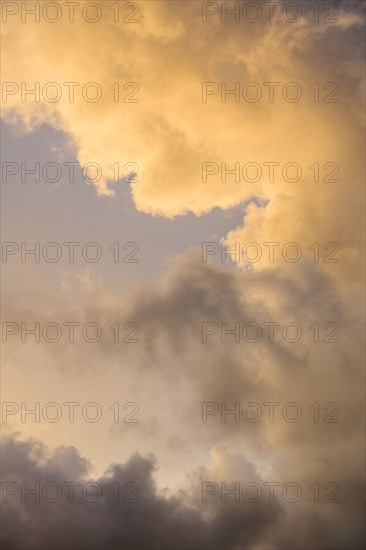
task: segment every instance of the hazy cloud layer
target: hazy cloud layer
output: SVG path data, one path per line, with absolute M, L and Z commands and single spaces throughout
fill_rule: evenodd
M 33 293 L 35 303 L 27 302 L 19 291 L 6 314 L 15 322 L 23 317 L 31 324 L 37 302 L 40 323 L 66 319 L 84 322 L 91 319 L 106 327 L 121 317 L 135 321 L 140 328 L 139 342 L 128 349 L 104 340 L 96 344 L 82 342 L 19 344 L 19 337 L 9 337 L 8 367 L 4 371 L 10 376 L 10 364 L 27 378 L 22 362 L 42 372 L 42 363 L 56 372 L 58 367 L 65 377 L 72 376 L 83 395 L 93 395 L 98 402 L 115 401 L 122 389 L 141 405 L 140 424 L 127 433 L 125 427 L 117 425 L 105 433 L 96 424 L 93 432 L 105 446 L 104 464 L 107 457 L 121 455 L 126 460 L 130 450 L 155 454 L 160 465 L 158 476 L 159 484 L 163 484 L 166 476 L 181 480 L 199 464 L 206 464 L 216 446 L 225 445 L 230 453 L 246 456 L 254 462 L 262 477 L 269 476 L 271 480 L 295 480 L 307 489 L 314 481 L 338 483 L 344 499 L 332 509 L 326 506 L 332 522 L 350 497 L 350 488 L 361 491 L 363 427 L 359 413 L 363 398 L 362 309 L 355 294 L 340 292 L 338 279 L 320 272 L 312 263 L 303 270 L 293 265 L 293 273 L 272 269 L 242 272 L 210 263 L 202 264 L 200 252 L 193 250 L 177 260 L 174 267 L 158 285 L 144 285 L 128 296 L 113 296 L 101 282 L 91 276 L 72 282 L 56 298 L 40 289 Z M 241 407 L 250 402 L 260 403 L 275 402 L 281 403 L 274 424 L 264 418 L 258 423 L 236 422 L 229 416 L 223 423 L 219 413 L 202 422 L 202 402 L 216 403 L 232 409 L 238 401 Z M 256 322 L 263 330 L 260 341 L 251 343 L 242 339 L 235 344 L 233 334 L 223 343 L 219 332 L 202 342 L 202 322 L 226 323 L 228 329 Z M 314 423 L 309 408 L 315 403 L 335 403 L 339 410 L 336 423 Z M 286 422 L 281 415 L 282 405 L 289 402 L 297 402 L 302 409 L 302 419 L 297 423 Z M 294 344 L 281 337 L 283 326 L 290 322 L 298 323 L 302 330 L 302 337 Z M 116 390 L 103 393 L 103 386 L 88 389 L 85 380 L 93 381 L 96 377 L 113 377 Z M 323 342 L 330 331 L 322 329 L 327 322 L 336 323 L 338 342 Z M 272 344 L 264 323 L 279 322 L 279 330 Z M 13 426 L 25 436 L 29 432 L 30 426 L 20 424 L 18 415 Z M 316 344 L 310 326 L 317 322 L 320 327 L 320 342 Z M 311 532 L 314 510 L 310 508 L 305 517 Z M 69 384 L 62 389 L 59 401 L 68 400 Z M 77 308 L 68 303 L 67 296 L 77 296 Z M 83 435 L 76 445 L 89 450 Z M 242 471 L 233 469 L 229 477 L 242 477 Z M 21 400 L 19 391 L 13 388 L 14 401 Z M 69 427 L 64 437 L 73 437 Z M 31 425 L 39 433 L 40 426 Z M 361 495 L 355 497 L 360 506 Z

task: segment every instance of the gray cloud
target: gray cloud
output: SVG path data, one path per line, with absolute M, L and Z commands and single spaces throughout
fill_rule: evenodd
M 162 549 L 196 550 L 204 548 L 214 549 L 248 547 L 261 533 L 278 520 L 280 511 L 278 503 L 266 503 L 253 507 L 249 505 L 239 510 L 237 506 L 228 504 L 214 511 L 209 519 L 204 518 L 202 511 L 185 503 L 185 496 L 169 497 L 158 493 L 153 477 L 155 462 L 153 458 L 144 458 L 137 454 L 132 456 L 126 464 L 113 464 L 103 477 L 93 480 L 100 485 L 104 499 L 99 503 L 93 504 L 81 498 L 69 503 L 67 495 L 58 502 L 50 504 L 46 502 L 34 503 L 31 496 L 22 504 L 19 497 L 8 497 L 8 502 L 3 505 L 3 517 L 6 527 L 3 532 L 4 549 L 30 549 L 41 550 L 51 548 L 63 550 L 67 548 L 78 550 L 110 548 L 115 549 Z M 37 441 L 19 442 L 9 439 L 3 443 L 4 464 L 3 481 L 27 482 L 27 487 L 32 487 L 37 480 L 43 488 L 45 483 L 84 482 L 88 463 L 72 448 L 57 449 L 47 458 L 49 451 Z M 117 482 L 122 487 L 126 482 L 135 482 L 139 488 L 138 503 L 113 502 L 110 487 Z

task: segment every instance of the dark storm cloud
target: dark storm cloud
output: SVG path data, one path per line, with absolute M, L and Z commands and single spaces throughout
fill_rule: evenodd
M 155 459 L 134 454 L 125 464 L 112 464 L 107 472 L 96 480 L 86 476 L 90 465 L 74 448 L 59 448 L 52 451 L 35 440 L 21 441 L 6 439 L 3 444 L 4 467 L 3 482 L 24 482 L 29 490 L 38 482 L 42 490 L 47 483 L 57 483 L 62 488 L 66 482 L 78 482 L 81 487 L 91 482 L 98 484 L 103 496 L 98 503 L 87 502 L 94 497 L 92 490 L 87 498 L 82 498 L 80 490 L 75 488 L 75 499 L 72 503 L 66 489 L 57 503 L 46 502 L 42 496 L 39 503 L 34 503 L 34 496 L 28 496 L 23 503 L 19 494 L 7 496 L 7 502 L 2 505 L 4 526 L 2 537 L 4 550 L 65 550 L 113 549 L 118 550 L 243 550 L 268 547 L 278 549 L 354 550 L 363 548 L 362 508 L 364 500 L 361 480 L 345 472 L 344 479 L 347 483 L 347 490 L 342 492 L 338 504 L 312 503 L 306 502 L 300 505 L 281 503 L 275 495 L 274 502 L 235 503 L 232 497 L 223 503 L 217 498 L 206 505 L 202 504 L 202 481 L 220 482 L 213 468 L 202 467 L 192 474 L 190 489 L 171 497 L 158 490 L 154 481 Z M 226 482 L 242 481 L 247 476 L 253 481 L 261 482 L 254 465 L 242 457 L 238 458 L 222 453 L 219 461 L 226 471 Z M 139 502 L 123 502 L 127 493 L 122 492 L 128 482 L 138 488 L 130 498 Z M 115 502 L 112 486 L 120 486 L 119 501 Z M 303 488 L 309 479 L 304 478 Z
M 153 458 L 144 458 L 135 453 L 124 465 L 113 464 L 105 475 L 93 481 L 99 485 L 105 498 L 98 503 L 91 503 L 77 495 L 72 503 L 66 491 L 59 502 L 53 503 L 45 502 L 42 497 L 39 503 L 34 503 L 34 497 L 28 496 L 25 503 L 20 502 L 20 494 L 7 497 L 8 502 L 3 504 L 3 517 L 4 523 L 3 538 L 4 550 L 26 549 L 45 550 L 51 548 L 62 550 L 66 548 L 81 550 L 95 549 L 182 550 L 222 549 L 247 548 L 264 531 L 280 518 L 280 505 L 276 502 L 239 507 L 229 502 L 213 511 L 209 518 L 204 517 L 203 510 L 186 504 L 187 496 L 170 497 L 159 494 L 153 479 L 155 463 Z M 73 447 L 57 449 L 52 453 L 37 441 L 21 442 L 8 439 L 3 444 L 4 469 L 3 481 L 25 482 L 28 489 L 34 487 L 35 482 L 39 482 L 42 488 L 47 483 L 78 482 L 82 484 L 89 480 L 85 476 L 89 466 Z M 117 482 L 121 488 L 127 483 L 136 483 L 139 491 L 134 497 L 140 502 L 114 502 L 111 487 Z M 197 499 L 202 487 L 197 483 Z

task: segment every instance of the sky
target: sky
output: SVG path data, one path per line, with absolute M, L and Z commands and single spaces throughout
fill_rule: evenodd
M 6 550 L 86 549 L 185 550 L 356 550 L 364 547 L 365 385 L 363 333 L 364 323 L 364 1 L 358 0 L 275 2 L 172 0 L 1 2 L 1 80 L 2 386 L 2 542 Z

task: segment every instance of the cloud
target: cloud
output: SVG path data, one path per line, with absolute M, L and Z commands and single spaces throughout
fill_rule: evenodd
M 204 548 L 219 549 L 223 547 L 235 549 L 239 544 L 246 547 L 279 518 L 279 505 L 272 502 L 257 506 L 254 511 L 250 503 L 239 511 L 233 504 L 212 511 L 209 518 L 205 518 L 199 508 L 188 504 L 183 492 L 177 496 L 166 496 L 158 491 L 153 476 L 156 465 L 154 459 L 133 455 L 126 464 L 112 464 L 104 476 L 92 481 L 99 485 L 103 498 L 97 503 L 92 503 L 88 500 L 95 497 L 91 491 L 85 499 L 75 490 L 75 501 L 71 502 L 64 483 L 76 482 L 83 487 L 91 480 L 85 477 L 88 469 L 87 462 L 73 448 L 62 448 L 51 451 L 36 441 L 19 442 L 8 438 L 3 444 L 3 455 L 7 466 L 3 478 L 4 482 L 25 482 L 27 489 L 40 482 L 41 492 L 47 483 L 56 483 L 63 488 L 62 497 L 58 502 L 50 504 L 42 498 L 40 503 L 34 503 L 28 495 L 24 503 L 19 496 L 6 497 L 8 501 L 3 507 L 6 528 L 3 532 L 4 549 L 20 548 L 41 550 L 51 547 L 61 549 L 68 547 L 76 549 L 97 548 L 111 548 L 132 549 L 149 548 L 159 550 L 170 548 L 180 550 Z M 114 502 L 115 493 L 110 489 L 117 484 L 122 490 L 126 483 L 134 483 L 133 489 L 139 492 L 132 498 L 138 503 L 120 501 L 128 497 L 121 492 L 119 502 Z M 199 496 L 201 488 L 199 484 L 196 489 Z M 65 467 L 65 458 L 69 459 Z
M 142 418 L 137 430 L 96 426 L 92 438 L 79 429 L 62 433 L 48 426 L 44 437 L 63 445 L 53 452 L 40 443 L 26 441 L 30 425 L 14 423 L 24 441 L 5 441 L 6 474 L 21 479 L 86 479 L 91 469 L 76 449 L 88 456 L 96 452 L 100 464 L 113 462 L 108 472 L 96 478 L 101 485 L 133 478 L 140 482 L 145 498 L 139 507 L 127 509 L 123 514 L 107 500 L 96 510 L 90 503 L 26 506 L 16 503 L 6 507 L 8 548 L 114 548 L 228 548 L 232 550 L 271 548 L 357 549 L 362 547 L 362 428 L 359 414 L 363 404 L 362 285 L 361 245 L 363 142 L 361 55 L 360 41 L 362 8 L 343 1 L 339 25 L 314 24 L 310 22 L 245 25 L 201 22 L 200 2 L 174 2 L 174 12 L 169 3 L 145 2 L 141 25 L 114 25 L 105 18 L 92 33 L 88 24 L 3 24 L 5 65 L 4 80 L 19 82 L 100 82 L 105 93 L 101 102 L 21 103 L 19 95 L 12 95 L 3 107 L 4 119 L 32 131 L 47 123 L 69 135 L 80 164 L 99 162 L 105 176 L 95 186 L 101 196 L 114 191 L 107 175 L 113 163 L 138 162 L 140 179 L 130 184 L 136 208 L 148 214 L 170 217 L 247 204 L 243 223 L 224 238 L 230 246 L 252 242 L 299 242 L 305 252 L 317 241 L 321 248 L 319 264 L 306 257 L 300 263 L 262 261 L 245 270 L 203 262 L 197 249 L 185 252 L 159 283 L 139 285 L 130 295 L 114 295 L 103 281 L 89 273 L 63 281 L 57 293 L 31 278 L 20 285 L 15 275 L 4 298 L 4 317 L 14 322 L 95 321 L 105 328 L 116 321 L 135 321 L 140 328 L 139 343 L 131 347 L 114 345 L 107 338 L 94 345 L 81 341 L 23 345 L 12 337 L 3 369 L 15 401 L 29 400 L 29 394 L 66 400 L 71 392 L 101 400 L 139 400 Z M 217 482 L 246 478 L 297 481 L 305 489 L 316 482 L 339 484 L 341 500 L 337 505 L 305 501 L 297 506 L 281 503 L 242 508 L 213 502 L 203 509 L 198 497 L 201 480 Z M 221 102 L 218 96 L 202 104 L 201 86 L 203 82 L 263 82 L 300 82 L 304 97 L 296 104 L 279 99 L 278 103 Z M 304 413 L 301 422 L 249 423 L 222 422 L 217 416 L 202 424 L 201 407 L 206 400 L 231 407 L 236 403 L 298 401 Z M 249 162 L 300 163 L 304 176 L 300 182 L 270 181 L 268 175 L 253 183 L 222 181 L 219 174 L 201 181 L 202 162 L 235 164 Z M 299 322 L 304 333 L 296 344 L 281 338 L 275 342 L 222 342 L 219 332 L 202 343 L 202 322 L 233 325 Z M 139 83 L 140 103 L 114 103 L 109 86 L 117 81 Z M 309 406 L 331 402 L 339 405 L 340 423 L 313 422 Z M 315 102 L 309 86 L 318 81 L 322 95 L 324 83 L 334 82 L 340 87 L 338 103 Z M 327 241 L 340 246 L 337 265 L 324 263 Z M 339 165 L 338 182 L 324 182 L 327 162 Z M 326 342 L 327 322 L 339 327 L 337 344 Z M 179 486 L 186 473 L 189 478 L 179 494 L 172 495 L 171 479 Z M 318 161 L 321 174 L 317 183 L 310 168 Z M 320 342 L 313 341 L 316 322 L 320 332 Z M 255 196 L 262 200 L 261 207 L 247 200 Z M 34 371 L 50 384 L 39 384 Z M 39 438 L 43 426 L 33 427 Z M 77 439 L 73 449 L 65 442 Z
M 229 550 L 250 549 L 264 545 L 275 548 L 306 547 L 323 549 L 362 548 L 362 530 L 359 526 L 360 510 L 356 504 L 362 502 L 362 491 L 358 480 L 345 476 L 348 482 L 348 491 L 341 505 L 307 503 L 300 505 L 284 502 L 274 493 L 272 499 L 268 496 L 255 502 L 243 501 L 235 502 L 232 495 L 223 500 L 219 488 L 223 478 L 229 490 L 239 483 L 241 492 L 246 483 L 264 489 L 263 480 L 255 466 L 243 456 L 231 454 L 224 447 L 217 447 L 213 452 L 210 466 L 198 469 L 188 477 L 186 487 L 173 496 L 158 488 L 154 479 L 154 472 L 157 466 L 153 457 L 145 457 L 135 454 L 124 464 L 115 463 L 98 479 L 88 477 L 89 463 L 73 448 L 59 448 L 51 450 L 36 440 L 19 441 L 7 438 L 2 444 L 5 468 L 3 474 L 3 511 L 4 527 L 2 536 L 5 549 L 36 549 L 72 547 L 76 550 L 90 548 L 148 548 L 159 550 L 171 548 L 179 550 L 204 548 L 218 550 L 224 547 Z M 40 499 L 36 504 L 34 496 L 25 493 L 39 483 Z M 48 502 L 56 496 L 55 486 L 59 488 L 57 502 Z M 85 492 L 86 484 L 94 484 Z M 18 493 L 10 494 L 17 487 Z M 301 532 L 301 540 L 295 534 Z M 75 489 L 69 489 L 72 482 Z
M 100 195 L 114 194 L 112 165 L 119 164 L 122 176 L 131 171 L 130 162 L 138 164 L 138 180 L 131 182 L 132 197 L 137 209 L 148 214 L 172 217 L 192 212 L 199 216 L 217 207 L 229 209 L 255 196 L 266 201 L 267 206 L 259 208 L 252 204 L 247 210 L 243 224 L 226 235 L 227 244 L 254 242 L 301 242 L 306 249 L 319 241 L 321 249 L 327 242 L 336 242 L 340 248 L 340 276 L 355 279 L 362 277 L 359 259 L 362 242 L 363 205 L 359 198 L 363 192 L 363 125 L 362 116 L 364 82 L 362 78 L 362 8 L 355 3 L 339 2 L 338 23 L 314 22 L 305 2 L 301 4 L 304 15 L 297 23 L 289 24 L 281 15 L 269 24 L 265 16 L 257 24 L 229 21 L 224 25 L 217 16 L 202 24 L 201 5 L 194 2 L 175 2 L 173 11 L 168 3 L 149 2 L 140 7 L 140 24 L 114 24 L 110 17 L 104 17 L 95 25 L 96 33 L 80 18 L 72 25 L 64 18 L 53 26 L 46 22 L 21 24 L 13 15 L 3 27 L 4 81 L 24 84 L 58 82 L 64 87 L 59 103 L 22 101 L 20 92 L 8 96 L 3 106 L 3 119 L 31 131 L 46 123 L 68 135 L 81 165 L 96 161 L 102 167 L 102 176 L 94 183 Z M 264 96 L 259 102 L 235 101 L 231 95 L 222 103 L 219 93 L 202 104 L 202 82 L 226 83 L 227 88 L 251 82 L 258 83 Z M 138 83 L 138 103 L 116 103 L 110 87 L 116 81 Z M 80 91 L 87 82 L 98 82 L 103 90 L 102 100 L 94 104 L 83 100 Z M 283 100 L 283 86 L 292 81 L 300 88 L 301 100 L 294 103 Z M 79 82 L 74 103 L 69 102 L 64 82 Z M 268 87 L 264 82 L 277 82 L 273 104 L 268 101 Z M 215 174 L 202 178 L 203 163 L 209 163 Z M 239 165 L 239 182 L 231 173 L 224 177 L 224 168 L 232 170 Z M 293 168 L 284 168 L 290 163 L 296 163 L 301 170 L 298 182 Z M 244 177 L 248 162 L 259 166 L 259 180 L 252 166 Z M 268 163 L 277 163 L 272 177 Z M 322 260 L 327 251 L 321 250 Z
M 91 319 L 106 328 L 116 321 L 134 320 L 140 328 L 139 342 L 131 348 L 112 344 L 107 338 L 94 345 L 78 340 L 73 345 L 63 340 L 57 343 L 21 344 L 18 336 L 10 338 L 4 363 L 4 375 L 10 379 L 14 401 L 29 400 L 26 381 L 35 369 L 49 377 L 65 377 L 65 384 L 52 393 L 35 390 L 33 400 L 45 401 L 70 401 L 70 392 L 78 391 L 78 401 L 97 401 L 106 406 L 125 397 L 140 404 L 139 424 L 127 431 L 125 425 L 94 425 L 93 429 L 101 444 L 99 465 L 120 452 L 125 460 L 129 448 L 142 453 L 153 452 L 160 463 L 159 482 L 167 478 L 174 484 L 187 472 L 206 462 L 210 452 L 216 445 L 225 444 L 230 451 L 246 455 L 264 469 L 281 478 L 290 470 L 294 478 L 331 481 L 344 480 L 344 468 L 352 478 L 361 476 L 362 463 L 354 458 L 361 455 L 363 433 L 358 414 L 363 400 L 362 337 L 362 310 L 357 292 L 340 288 L 337 278 L 322 272 L 313 264 L 291 271 L 268 268 L 257 272 L 235 270 L 212 263 L 202 263 L 199 251 L 193 249 L 182 256 L 159 283 L 141 285 L 133 292 L 124 296 L 112 294 L 101 280 L 83 277 L 78 283 L 70 280 L 67 289 L 52 295 L 43 288 L 30 294 L 28 287 L 22 292 L 14 279 L 18 294 L 4 300 L 4 315 L 17 323 L 24 319 L 32 326 L 36 318 L 42 323 L 67 319 L 84 323 Z M 231 410 L 239 403 L 241 411 L 248 403 L 257 402 L 262 410 L 262 419 L 254 424 L 246 421 L 235 422 L 229 415 L 223 422 L 219 411 L 202 423 L 202 405 L 206 401 Z M 221 341 L 221 322 L 231 329 L 239 322 L 240 330 L 250 323 L 257 323 L 263 333 L 255 344 L 228 334 L 226 343 Z M 80 436 L 80 421 L 74 437 L 70 426 L 64 435 L 48 432 L 47 436 L 65 444 L 73 436 L 83 451 L 91 448 L 85 437 Z M 302 409 L 301 421 L 294 423 L 284 420 L 281 412 L 285 403 L 296 402 Z M 301 339 L 291 343 L 283 337 L 283 327 L 288 323 L 297 323 L 301 328 Z M 324 415 L 332 410 L 322 408 L 328 403 L 336 403 L 338 423 L 324 423 Z M 202 343 L 202 326 L 204 322 L 216 323 L 218 332 Z M 279 402 L 275 423 L 270 423 L 266 416 L 266 402 Z M 278 323 L 275 342 L 269 340 L 268 322 Z M 314 422 L 313 404 L 320 403 L 321 422 Z M 22 391 L 11 376 L 14 369 L 22 374 Z M 30 428 L 18 421 L 13 425 L 25 436 Z M 336 329 L 337 342 L 326 342 L 331 330 Z M 319 323 L 319 342 L 314 342 L 314 326 Z M 31 425 L 40 438 L 41 425 Z M 76 305 L 70 300 L 77 295 Z
M 346 133 L 349 140 L 362 129 L 353 113 L 362 110 L 362 83 L 358 69 L 362 54 L 359 48 L 354 49 L 355 57 L 349 66 L 347 44 L 353 46 L 362 26 L 362 16 L 357 7 L 349 8 L 346 2 L 341 4 L 339 23 L 333 25 L 324 23 L 314 24 L 303 4 L 305 16 L 296 24 L 289 24 L 281 16 L 271 25 L 264 16 L 258 24 L 228 22 L 221 25 L 218 16 L 202 24 L 201 5 L 193 2 L 176 2 L 173 11 L 170 5 L 150 2 L 141 6 L 141 19 L 139 24 L 115 24 L 106 16 L 95 26 L 96 32 L 90 32 L 90 23 L 69 24 L 64 18 L 54 26 L 46 22 L 21 24 L 16 17 L 10 17 L 4 28 L 4 60 L 13 59 L 4 66 L 3 81 L 32 83 L 97 82 L 103 87 L 103 99 L 95 104 L 81 100 L 78 92 L 74 103 L 67 102 L 66 89 L 59 103 L 21 101 L 21 94 L 10 95 L 3 107 L 3 115 L 6 120 L 23 122 L 29 130 L 46 123 L 67 133 L 74 144 L 80 163 L 99 162 L 105 174 L 96 185 L 99 194 L 110 194 L 113 189 L 110 165 L 135 161 L 140 166 L 139 181 L 132 184 L 132 193 L 137 208 L 143 212 L 171 217 L 189 212 L 200 215 L 216 206 L 229 209 L 255 194 L 283 203 L 278 189 L 283 187 L 283 182 L 276 185 L 269 183 L 266 170 L 258 183 L 234 183 L 232 176 L 225 185 L 217 178 L 209 178 L 207 185 L 201 182 L 202 162 L 226 162 L 229 166 L 236 162 L 299 162 L 305 170 L 316 161 L 339 161 L 347 159 L 346 149 L 355 157 L 357 151 L 341 137 Z M 258 82 L 265 97 L 268 91 L 263 82 L 280 82 L 280 87 L 295 80 L 302 87 L 303 98 L 298 104 L 283 101 L 281 90 L 274 104 L 264 100 L 257 103 L 228 101 L 223 103 L 216 97 L 206 103 L 201 100 L 203 82 L 226 82 L 229 89 L 234 83 Z M 315 103 L 308 87 L 313 83 L 337 82 L 341 89 L 340 104 Z M 139 103 L 115 103 L 109 87 L 116 81 L 139 83 Z M 317 200 L 329 195 L 329 186 L 309 183 L 310 172 L 299 185 L 285 184 L 286 195 L 289 187 L 296 189 L 296 196 L 306 197 L 310 194 Z M 26 50 L 32 64 L 22 55 Z M 318 142 L 323 143 L 320 156 Z

